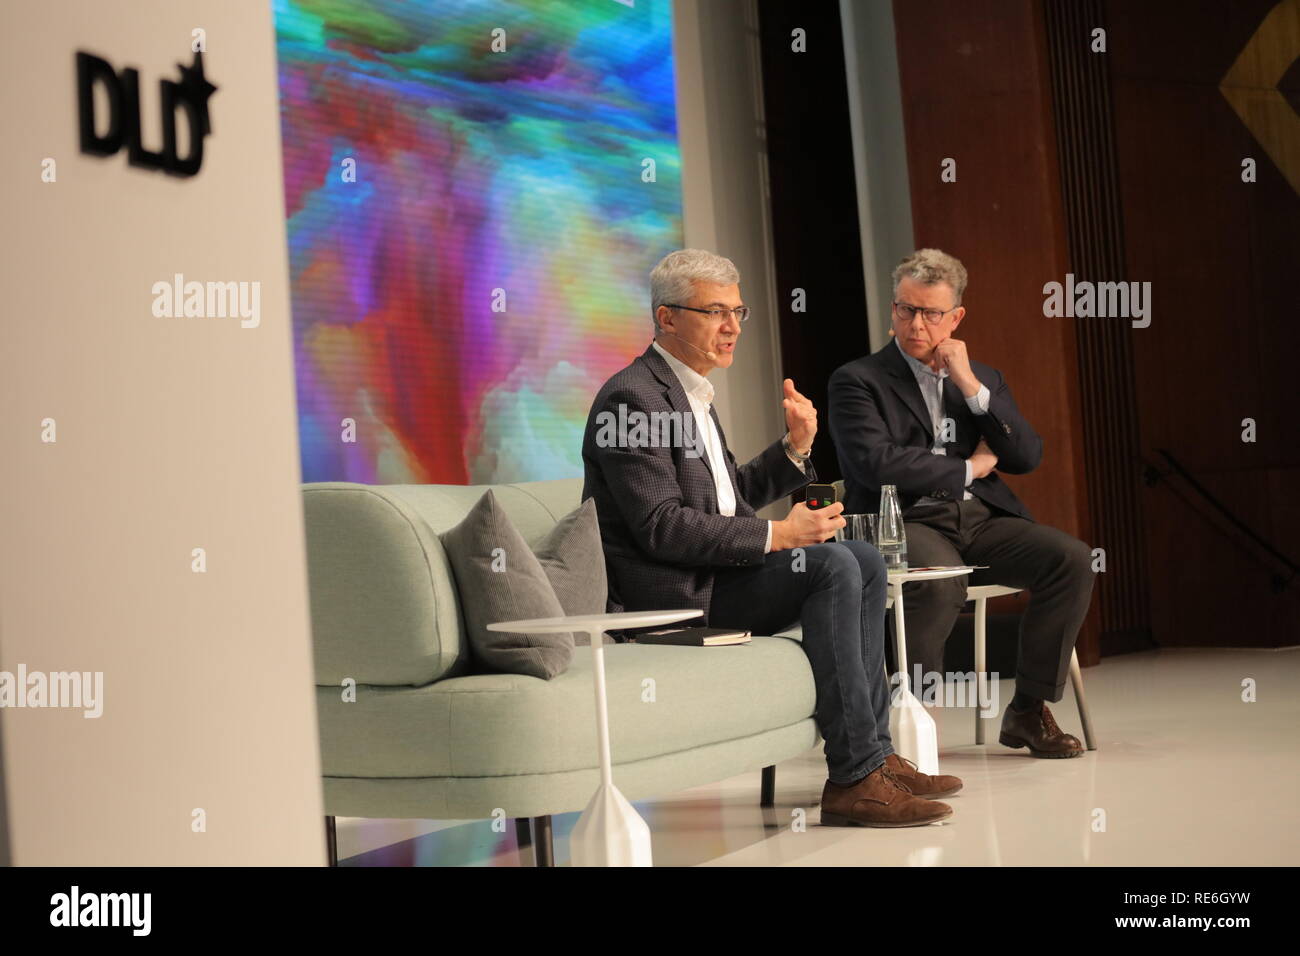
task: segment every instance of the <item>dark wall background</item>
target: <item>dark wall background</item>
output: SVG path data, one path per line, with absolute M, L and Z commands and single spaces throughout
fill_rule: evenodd
M 1106 550 L 1107 567 L 1078 647 L 1082 659 L 1159 644 L 1276 646 L 1295 643 L 1300 633 L 1300 590 L 1294 564 L 1300 533 L 1300 427 L 1290 403 L 1300 223 L 1300 165 L 1300 18 L 1269 14 L 1281 6 L 1270 1 L 1152 0 L 1139 4 L 1100 0 L 898 0 L 894 5 L 916 244 L 940 247 L 962 258 L 972 275 L 962 333 L 973 355 L 1001 369 L 1047 444 L 1039 471 L 1008 479 L 1037 517 Z M 823 409 L 829 372 L 868 349 L 847 101 L 837 3 L 761 3 L 760 8 L 776 260 L 781 297 L 784 370 Z M 1139 330 L 1123 319 L 1044 317 L 1044 283 L 1077 279 L 1152 282 L 1152 323 Z M 1230 77 L 1229 93 L 1245 104 L 1249 127 L 1224 94 L 1225 77 L 1257 34 L 1245 71 Z M 821 433 L 814 458 L 821 475 L 839 477 L 828 435 Z M 808 290 L 808 313 L 790 312 L 790 289 Z M 790 31 L 807 30 L 809 53 L 790 52 Z M 1241 182 L 1241 160 L 1256 159 L 1258 182 Z M 1258 441 L 1242 443 L 1242 418 L 1256 419 Z M 1091 52 L 1092 28 L 1106 29 L 1107 52 Z M 1193 488 L 1198 483 L 1235 515 L 1228 519 Z M 957 182 L 940 181 L 944 158 L 957 160 Z M 1162 451 L 1187 468 L 1181 477 Z
M 971 278 L 963 302 L 968 311 L 959 332 L 971 355 L 1003 371 L 1019 406 L 1044 439 L 1044 461 L 1031 475 L 1003 476 L 1038 520 L 1099 546 L 1092 533 L 1084 464 L 1075 334 L 1072 320 L 1045 320 L 1042 314 L 1042 284 L 1067 272 L 1068 253 L 1051 112 L 1051 77 L 1042 10 L 1034 0 L 977 3 L 944 1 L 894 4 L 916 246 L 936 246 L 962 259 Z M 1095 603 L 1077 644 L 1082 663 L 1099 659 L 1099 600 Z M 956 160 L 956 182 L 941 181 L 943 160 Z M 998 606 L 1023 604 L 1023 594 Z
M 841 478 L 825 417 L 828 378 L 837 367 L 870 351 L 856 201 L 856 188 L 838 2 L 830 0 L 793 4 L 781 0 L 762 0 L 759 5 L 764 99 L 783 371 L 819 410 L 819 432 L 813 448 L 813 463 L 822 481 Z M 807 53 L 791 51 L 791 31 L 798 27 L 807 31 Z M 805 289 L 807 312 L 792 311 L 792 289 Z
M 1105 2 L 1128 274 L 1154 283 L 1155 317 L 1151 326 L 1132 335 L 1137 418 L 1141 453 L 1163 473 L 1171 471 L 1158 449 L 1169 450 L 1193 477 L 1292 562 L 1300 550 L 1300 427 L 1295 406 L 1297 302 L 1296 277 L 1300 272 L 1300 75 L 1300 15 L 1285 16 L 1287 5 L 1265 0 L 1226 3 L 1159 0 L 1140 4 Z M 1152 486 L 1139 486 L 1147 538 L 1152 630 L 1161 644 L 1274 646 L 1296 643 L 1300 635 L 1300 586 L 1293 571 L 1217 512 L 1185 479 L 1172 474 Z M 1233 78 L 1229 92 L 1250 102 L 1251 129 L 1225 97 L 1225 77 L 1254 37 L 1249 69 Z M 1247 156 L 1257 160 L 1257 183 L 1243 183 L 1241 162 Z M 1241 441 L 1243 418 L 1257 421 L 1257 442 Z
M 1300 432 L 1288 402 L 1289 338 L 1296 309 L 1287 276 L 1300 260 L 1299 169 L 1288 179 L 1260 143 L 1300 163 L 1300 117 L 1277 101 L 1294 95 L 1296 69 L 1236 77 L 1261 133 L 1251 133 L 1223 93 L 1224 78 L 1276 4 L 1156 1 L 1139 4 L 1093 0 L 933 0 L 895 4 L 917 243 L 945 247 L 964 258 L 973 275 L 965 333 L 973 351 L 1004 370 L 1048 445 L 1044 466 L 1015 484 L 1037 516 L 1107 550 L 1107 564 L 1080 647 L 1081 657 L 1157 644 L 1278 646 L 1300 636 L 1300 600 L 1293 566 L 1242 531 L 1246 526 L 1285 557 L 1300 538 Z M 1124 318 L 1044 318 L 1042 286 L 1068 272 L 1080 279 L 1152 282 L 1152 325 L 1137 330 Z M 1256 60 L 1290 64 L 1300 55 L 1300 17 L 1273 20 Z M 958 158 L 958 183 L 938 182 L 939 156 Z M 1236 516 L 1229 520 L 1193 488 L 1195 482 L 1215 496 Z M 1258 160 L 1258 182 L 1241 182 L 1241 159 Z M 1258 442 L 1241 441 L 1243 417 L 1258 422 Z M 1106 30 L 1106 52 L 1091 51 L 1093 28 Z M 1163 451 L 1186 467 L 1179 476 Z

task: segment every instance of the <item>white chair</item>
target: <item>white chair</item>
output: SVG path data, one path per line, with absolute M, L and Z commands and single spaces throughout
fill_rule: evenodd
M 987 696 L 986 649 L 986 606 L 989 598 L 1018 593 L 1021 589 L 998 585 L 983 585 L 967 587 L 967 601 L 975 601 L 974 634 L 974 644 L 977 696 L 976 719 L 976 744 L 984 744 L 984 730 L 981 716 Z M 1096 750 L 1090 718 L 1086 703 L 1081 672 L 1076 652 L 1072 650 L 1070 673 L 1086 744 L 1087 750 Z M 845 481 L 841 479 L 833 482 L 837 492 L 837 501 L 843 501 L 845 494 Z M 886 608 L 892 607 L 892 596 L 886 601 Z
M 974 651 L 976 678 L 976 716 L 975 743 L 984 744 L 984 727 L 982 715 L 987 697 L 986 628 L 987 600 L 991 598 L 1018 593 L 1022 589 L 998 585 L 980 585 L 967 587 L 967 599 L 975 602 L 974 623 Z M 1081 671 L 1076 652 L 1072 649 L 1070 675 L 1087 749 L 1097 750 L 1085 697 Z

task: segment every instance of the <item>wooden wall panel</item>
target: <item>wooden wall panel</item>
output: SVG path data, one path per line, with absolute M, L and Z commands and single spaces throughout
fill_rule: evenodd
M 1051 86 L 1041 7 L 1033 0 L 972 3 L 965 0 L 894 3 L 916 244 L 937 247 L 961 258 L 971 278 L 964 302 L 969 312 L 958 333 L 967 343 L 971 355 L 1003 371 L 1023 412 L 1043 436 L 1046 451 L 1041 467 L 1028 476 L 1003 476 L 1039 520 L 1093 543 L 1083 456 L 1075 320 L 1043 317 L 1043 284 L 1066 276 L 1068 257 L 1051 112 Z M 1078 642 L 1082 662 L 1098 660 L 1098 600 Z M 957 182 L 941 182 L 941 163 L 946 157 L 957 160 Z M 1107 586 L 1102 575 L 1096 591 Z
M 1300 639 L 1300 496 L 1300 426 L 1293 403 L 1296 272 L 1300 247 L 1300 0 L 1120 2 L 1116 0 L 1020 0 L 974 3 L 895 3 L 917 241 L 960 255 L 972 272 L 964 336 L 974 354 L 1003 369 L 1048 445 L 1040 472 L 1012 482 L 1038 516 L 1107 549 L 1108 574 L 1100 579 L 1090 625 L 1111 637 L 1149 632 L 1161 645 L 1278 646 Z M 1152 325 L 1135 330 L 1126 318 L 1044 319 L 1041 285 L 1070 271 L 1081 279 L 1152 282 Z M 1173 454 L 1197 481 L 1284 557 L 1271 556 L 1169 470 L 1160 450 Z M 939 162 L 949 155 L 958 161 L 958 183 L 939 182 Z M 1245 156 L 1257 161 L 1257 182 L 1240 179 Z M 1095 27 L 1106 29 L 1106 52 L 1089 49 Z M 1257 442 L 1240 440 L 1245 418 L 1256 421 Z M 1093 650 L 1088 629 L 1079 642 L 1085 660 Z
M 1259 135 L 1245 126 L 1219 85 L 1271 11 L 1293 14 L 1275 21 L 1266 42 L 1290 60 L 1300 57 L 1300 3 L 1251 0 L 1231 4 L 1158 0 L 1141 4 L 1106 2 L 1128 276 L 1153 283 L 1153 324 L 1131 334 L 1141 455 L 1164 467 L 1157 449 L 1170 450 L 1197 480 L 1274 546 L 1294 558 L 1300 550 L 1300 434 L 1294 406 L 1297 263 L 1300 259 L 1300 170 L 1292 178 L 1271 159 Z M 1160 644 L 1274 646 L 1296 643 L 1300 635 L 1300 580 L 1246 538 L 1176 476 L 1141 489 L 1148 547 L 1151 620 Z M 1291 154 L 1300 160 L 1300 123 L 1293 111 L 1279 129 L 1292 131 Z M 1267 96 L 1270 84 L 1264 77 L 1245 87 L 1251 100 Z M 1241 180 L 1242 157 L 1256 158 L 1257 182 Z M 1258 442 L 1242 443 L 1242 419 L 1256 420 Z
M 1097 590 L 1103 653 L 1150 647 L 1149 609 L 1144 519 L 1141 510 L 1138 412 L 1129 398 L 1134 392 L 1131 337 L 1137 333 L 1129 320 L 1097 317 L 1075 320 L 1086 476 L 1092 504 L 1092 542 L 1106 551 L 1105 587 Z M 1079 281 L 1125 281 L 1123 220 L 1107 58 L 1094 49 L 1093 30 L 1106 27 L 1099 0 L 1044 0 L 1044 20 L 1049 53 L 1054 121 L 1069 253 L 1069 270 Z

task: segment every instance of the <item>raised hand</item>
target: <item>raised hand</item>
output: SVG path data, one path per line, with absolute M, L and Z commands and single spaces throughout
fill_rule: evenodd
M 930 360 L 931 367 L 936 373 L 946 368 L 954 384 L 966 395 L 977 394 L 981 385 L 971 368 L 965 341 L 949 337 L 935 345 Z
M 792 379 L 786 378 L 783 383 L 784 395 L 782 404 L 785 411 L 786 422 L 791 444 L 799 454 L 809 454 L 817 429 L 817 412 L 811 401 L 796 390 Z

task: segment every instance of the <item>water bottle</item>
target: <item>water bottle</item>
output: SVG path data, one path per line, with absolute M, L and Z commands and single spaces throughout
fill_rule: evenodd
M 887 570 L 907 570 L 907 548 L 903 515 L 897 498 L 896 485 L 883 485 L 881 491 L 876 546 L 884 559 Z

